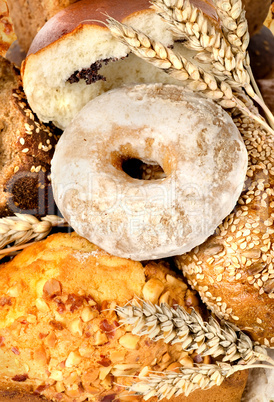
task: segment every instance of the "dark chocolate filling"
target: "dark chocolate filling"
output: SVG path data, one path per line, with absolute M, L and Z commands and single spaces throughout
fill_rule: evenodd
M 81 79 L 85 80 L 86 84 L 89 85 L 96 82 L 100 80 L 105 81 L 106 81 L 106 77 L 100 74 L 99 73 L 100 68 L 101 70 L 103 64 L 106 65 L 110 62 L 114 62 L 118 60 L 122 60 L 129 56 L 128 55 L 124 57 L 119 58 L 121 59 L 115 58 L 111 58 L 98 60 L 95 62 L 91 64 L 89 68 L 85 68 L 79 71 L 79 70 L 75 71 L 67 80 L 71 84 L 79 82 Z
M 106 66 L 109 62 L 110 61 L 114 61 L 118 59 L 112 58 L 114 59 L 108 58 L 110 59 L 99 60 L 91 64 L 89 68 L 85 68 L 79 71 L 79 70 L 75 71 L 67 80 L 68 82 L 72 84 L 80 81 L 81 79 L 85 80 L 86 84 L 89 85 L 96 82 L 100 80 L 106 81 L 106 77 L 102 76 L 104 75 L 99 74 L 99 70 L 101 69 L 103 62 Z

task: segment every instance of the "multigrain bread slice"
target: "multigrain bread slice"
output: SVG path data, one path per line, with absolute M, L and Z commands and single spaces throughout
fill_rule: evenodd
M 171 305 L 181 304 L 189 313 L 193 307 L 206 318 L 206 313 L 195 292 L 189 289 L 182 276 L 176 277 L 167 264 L 162 262 L 149 262 L 143 266 L 140 262 L 114 257 L 75 234 L 64 234 L 58 233 L 27 248 L 11 261 L 1 266 L 0 273 L 0 392 L 1 402 L 12 401 L 40 401 L 38 395 L 43 396 L 52 401 L 67 402 L 80 401 L 143 401 L 141 396 L 129 396 L 125 387 L 138 380 L 139 372 L 174 370 L 179 367 L 191 367 L 195 362 L 204 363 L 212 363 L 211 357 L 202 357 L 193 350 L 184 352 L 180 344 L 166 344 L 162 338 L 156 342 L 145 336 L 133 335 L 131 325 L 120 325 L 119 318 L 115 310 L 116 305 L 124 306 L 135 297 L 158 304 L 164 300 Z M 214 401 L 231 402 L 239 402 L 246 382 L 247 370 L 233 375 L 221 384 L 206 391 L 198 390 L 191 393 L 189 397 L 181 396 L 174 398 L 174 402 Z M 30 394 L 36 392 L 36 397 Z
M 24 95 L 21 85 L 20 73 L 11 63 L 2 57 L 0 57 L 0 217 L 24 212 L 42 216 L 48 213 L 53 213 L 55 207 L 51 193 L 51 187 L 49 179 L 50 169 L 50 163 L 60 132 L 53 125 L 46 125 L 40 122 L 30 109 Z

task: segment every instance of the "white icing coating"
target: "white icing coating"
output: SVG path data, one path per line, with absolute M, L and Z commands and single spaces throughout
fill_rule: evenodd
M 84 107 L 64 132 L 57 146 L 52 163 L 52 181 L 55 200 L 61 212 L 77 233 L 114 255 L 137 260 L 156 259 L 185 253 L 206 240 L 234 207 L 243 188 L 247 167 L 247 153 L 239 132 L 229 115 L 213 102 L 183 88 L 171 85 L 152 84 L 124 87 L 107 92 L 91 101 Z M 121 162 L 129 157 L 159 163 L 168 177 L 158 180 L 139 180 L 131 178 L 121 169 Z

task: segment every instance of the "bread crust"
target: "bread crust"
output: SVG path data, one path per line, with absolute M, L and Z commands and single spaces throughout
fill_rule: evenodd
M 26 52 L 29 50 L 32 41 L 36 35 L 47 21 L 61 11 L 74 5 L 77 1 L 75 0 L 60 0 L 42 3 L 37 0 L 30 0 L 26 2 L 23 0 L 8 0 L 10 11 L 15 28 L 15 31 L 21 45 Z M 249 22 L 249 30 L 251 35 L 260 29 L 267 15 L 271 0 L 267 0 L 262 3 L 257 0 L 242 0 L 247 10 L 247 18 Z M 192 0 L 192 3 L 202 8 L 204 12 L 214 19 L 217 19 L 213 6 L 212 0 Z M 133 7 L 133 11 L 136 11 L 140 6 L 147 9 L 149 6 L 149 0 L 138 0 Z M 132 0 L 128 2 L 120 2 L 119 7 L 122 6 L 121 13 L 123 12 L 123 7 L 131 7 L 129 5 L 134 3 Z M 109 9 L 109 2 L 105 0 L 102 2 L 104 8 L 107 4 L 107 9 L 110 15 L 112 15 L 112 9 Z M 92 0 L 91 3 L 94 7 L 96 1 Z M 98 19 L 102 19 L 101 14 Z M 77 10 L 77 4 L 74 10 Z M 119 12 L 117 16 L 119 20 Z
M 169 399 L 163 398 L 162 402 L 215 402 L 241 402 L 241 397 L 245 388 L 248 376 L 248 370 L 235 373 L 226 379 L 224 381 L 219 387 L 215 386 L 208 390 L 196 390 L 187 397 L 183 395 L 175 397 L 174 396 Z M 6 390 L 6 385 L 0 383 L 0 397 L 1 402 L 45 402 L 49 400 L 42 395 L 36 395 L 27 390 L 23 391 L 17 387 L 9 387 Z M 150 398 L 148 402 L 157 402 L 158 398 Z M 140 402 L 144 401 L 143 399 L 139 399 Z
M 16 212 L 27 212 L 39 216 L 45 215 L 50 209 L 53 213 L 55 209 L 51 191 L 51 185 L 48 177 L 50 173 L 50 163 L 58 137 L 59 130 L 50 125 L 46 126 L 40 122 L 30 109 L 23 91 L 19 72 L 10 62 L 1 57 L 0 60 L 0 84 L 1 88 L 0 99 L 0 122 L 1 138 L 0 161 L 0 192 L 1 196 L 0 201 L 0 216 L 5 216 L 12 215 Z

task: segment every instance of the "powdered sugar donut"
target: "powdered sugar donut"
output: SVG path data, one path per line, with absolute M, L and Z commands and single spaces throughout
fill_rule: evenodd
M 121 87 L 105 93 L 91 101 L 84 107 L 64 132 L 57 146 L 52 163 L 52 181 L 55 200 L 61 212 L 76 232 L 114 255 L 140 260 L 161 258 L 181 254 L 200 244 L 211 235 L 220 223 L 233 209 L 243 188 L 247 167 L 247 153 L 239 131 L 228 114 L 213 102 L 183 88 L 171 85 L 152 84 Z M 130 176 L 123 170 L 124 161 L 134 158 L 149 164 L 159 164 L 163 170 L 166 177 L 158 180 L 139 180 Z

